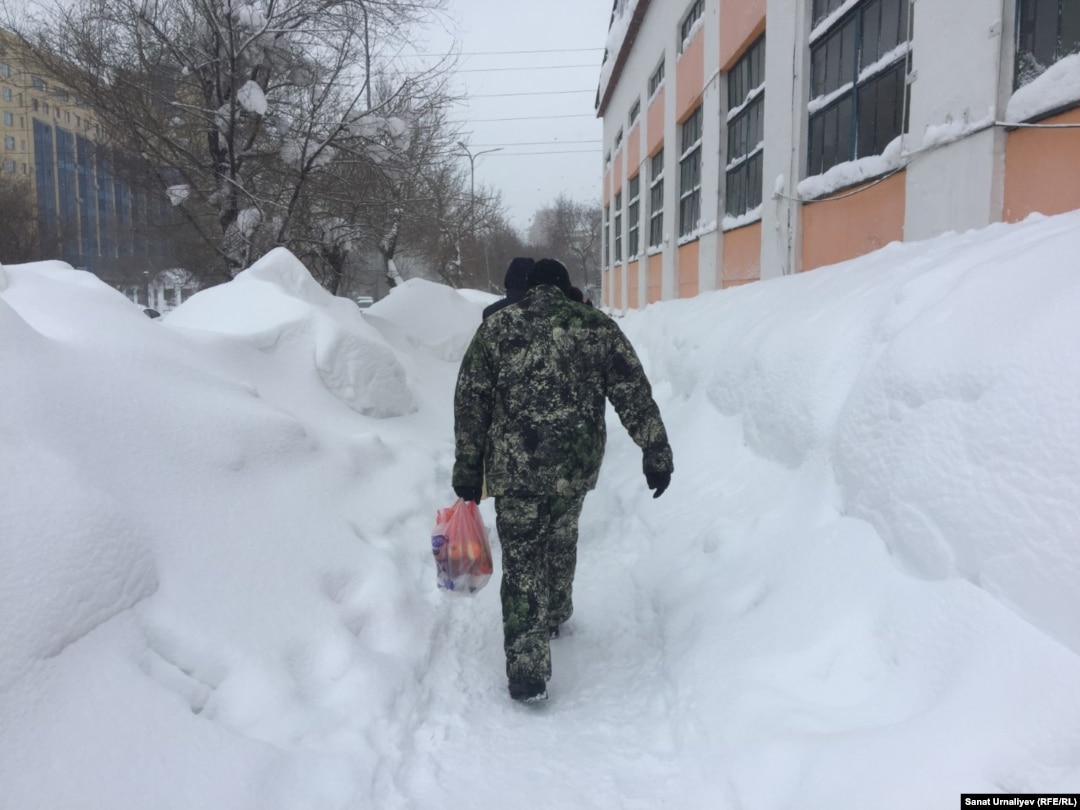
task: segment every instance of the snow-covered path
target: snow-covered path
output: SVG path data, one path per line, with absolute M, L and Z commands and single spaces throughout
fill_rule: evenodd
M 87 275 L 53 264 L 3 268 L 0 277 L 0 765 L 0 810 L 360 810 L 549 808 L 739 810 L 955 808 L 961 792 L 1080 792 L 1080 552 L 1080 418 L 1080 317 L 1080 212 L 885 249 L 842 266 L 647 308 L 620 321 L 644 360 L 673 441 L 676 470 L 670 490 L 654 501 L 643 483 L 639 452 L 612 416 L 604 471 L 583 512 L 574 617 L 554 646 L 550 701 L 538 708 L 515 705 L 506 694 L 496 578 L 472 599 L 437 592 L 428 541 L 436 509 L 451 502 L 451 399 L 457 364 L 488 297 L 413 280 L 365 313 L 322 292 L 292 257 L 276 251 L 230 284 L 200 293 L 159 323 Z

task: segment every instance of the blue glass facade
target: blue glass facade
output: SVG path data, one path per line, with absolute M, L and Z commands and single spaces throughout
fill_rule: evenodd
M 37 194 L 39 235 L 42 241 L 42 247 L 47 250 L 56 244 L 57 208 L 55 190 L 55 170 L 52 127 L 34 118 L 33 123 L 33 134 L 35 163 L 34 167 Z
M 81 136 L 76 136 L 78 199 L 81 237 L 80 252 L 86 265 L 94 270 L 98 264 L 95 260 L 99 257 L 98 238 L 98 205 L 94 166 L 95 148 L 92 142 Z
M 55 129 L 56 147 L 56 167 L 57 191 L 60 219 L 61 257 L 75 267 L 85 266 L 80 249 L 78 206 L 76 183 L 75 150 L 75 141 L 72 133 L 58 127 Z

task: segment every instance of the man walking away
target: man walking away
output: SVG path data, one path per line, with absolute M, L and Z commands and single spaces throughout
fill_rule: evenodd
M 526 257 L 518 257 L 511 260 L 505 275 L 504 286 L 507 293 L 505 297 L 494 302 L 483 310 L 482 319 L 485 320 L 496 312 L 520 300 L 526 294 L 528 287 L 528 274 L 534 265 L 534 259 Z
M 586 493 L 595 487 L 604 452 L 606 400 L 611 402 L 621 421 L 643 453 L 643 472 L 656 498 L 668 487 L 673 469 L 672 451 L 651 388 L 635 351 L 616 323 L 601 311 L 570 300 L 568 271 L 558 260 L 541 259 L 529 273 L 529 291 L 516 305 L 481 324 L 462 361 L 455 396 L 456 459 L 451 483 L 457 496 L 478 502 L 486 470 L 487 491 L 496 498 L 496 522 L 502 550 L 503 574 L 500 590 L 509 694 L 515 699 L 530 702 L 547 698 L 546 682 L 551 676 L 550 639 L 571 615 L 579 516 Z

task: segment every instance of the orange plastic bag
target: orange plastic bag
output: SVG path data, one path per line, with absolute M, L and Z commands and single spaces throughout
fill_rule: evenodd
M 459 498 L 451 507 L 439 509 L 436 516 L 436 525 L 432 535 L 432 549 L 437 569 L 437 583 L 439 588 L 456 593 L 467 594 L 475 593 L 485 586 L 493 571 L 493 561 L 486 528 L 476 503 Z

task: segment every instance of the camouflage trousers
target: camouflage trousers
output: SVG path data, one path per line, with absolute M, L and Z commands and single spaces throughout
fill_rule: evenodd
M 507 675 L 510 680 L 545 681 L 551 676 L 550 630 L 568 619 L 572 613 L 572 588 L 577 556 L 578 523 L 585 495 L 581 494 L 535 498 L 501 496 L 496 499 L 496 522 L 502 553 L 501 595 Z

